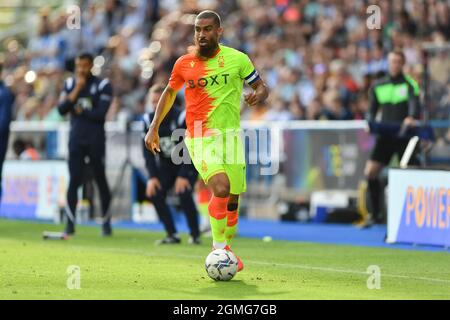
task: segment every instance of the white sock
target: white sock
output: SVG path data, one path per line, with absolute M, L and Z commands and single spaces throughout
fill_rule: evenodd
M 213 241 L 213 245 L 214 249 L 224 249 L 226 245 L 226 243 L 224 242 L 217 242 Z

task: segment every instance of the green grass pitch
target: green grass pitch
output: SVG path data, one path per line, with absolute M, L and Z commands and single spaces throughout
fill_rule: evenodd
M 55 225 L 4 220 L 0 219 L 0 299 L 450 299 L 450 254 L 446 252 L 409 251 L 385 248 L 373 248 L 280 241 L 264 242 L 259 239 L 236 238 L 234 247 L 245 263 L 245 269 L 229 282 L 216 282 L 208 278 L 204 269 L 204 260 L 210 249 L 210 239 L 204 239 L 202 246 L 189 246 L 185 236 L 181 245 L 156 247 L 153 242 L 163 235 L 156 232 L 116 229 L 113 238 L 102 238 L 98 227 L 78 227 L 77 236 L 67 241 L 44 241 L 41 237 L 43 231 L 61 229 Z M 376 264 L 381 270 L 381 288 L 369 290 L 367 286 L 367 267 Z M 80 290 L 67 288 L 67 268 L 72 264 L 80 267 Z

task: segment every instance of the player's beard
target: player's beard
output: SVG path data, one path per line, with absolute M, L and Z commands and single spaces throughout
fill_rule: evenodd
M 199 43 L 196 44 L 196 48 L 199 55 L 207 58 L 212 57 L 216 50 L 218 46 L 218 42 L 215 40 L 210 40 L 210 41 L 209 45 L 205 46 L 200 46 Z

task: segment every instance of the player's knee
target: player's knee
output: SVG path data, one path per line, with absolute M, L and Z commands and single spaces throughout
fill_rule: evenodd
M 209 180 L 208 186 L 212 189 L 214 196 L 219 197 L 228 197 L 230 193 L 230 182 L 227 176 L 223 174 L 219 174 L 214 176 Z
M 218 183 L 213 187 L 214 195 L 217 197 L 228 197 L 230 192 L 230 185 L 228 181 L 222 181 Z

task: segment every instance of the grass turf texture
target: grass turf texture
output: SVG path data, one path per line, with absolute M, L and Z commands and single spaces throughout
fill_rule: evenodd
M 204 269 L 204 259 L 210 251 L 210 240 L 205 238 L 201 246 L 187 245 L 187 238 L 183 237 L 183 244 L 170 246 L 155 246 L 154 241 L 161 237 L 162 233 L 131 230 L 115 230 L 113 238 L 101 238 L 99 227 L 78 227 L 77 236 L 67 241 L 44 241 L 41 237 L 44 230 L 60 230 L 57 225 L 12 221 L 0 219 L 0 299 L 450 299 L 450 254 L 445 252 L 428 252 L 305 243 L 282 241 L 263 242 L 259 239 L 236 238 L 234 247 L 245 263 L 245 269 L 229 282 L 215 282 L 208 277 Z M 378 265 L 381 270 L 381 290 L 369 290 L 366 284 L 369 276 L 366 272 L 368 265 Z M 69 290 L 66 285 L 69 276 L 66 272 L 69 265 L 78 265 L 81 270 L 81 290 Z

